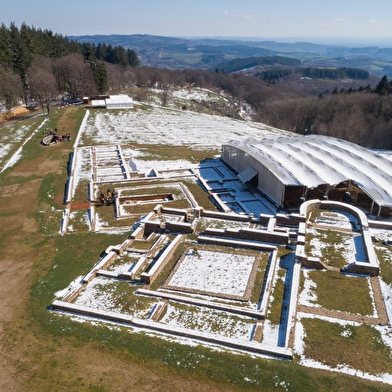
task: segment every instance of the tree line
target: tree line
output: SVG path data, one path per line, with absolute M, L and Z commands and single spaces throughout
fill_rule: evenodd
M 8 28 L 3 22 L 0 27 L 0 96 L 4 101 L 8 111 L 21 97 L 26 103 L 34 97 L 43 107 L 49 108 L 48 100 L 58 94 L 67 92 L 71 97 L 79 97 L 93 93 L 106 93 L 108 86 L 108 72 L 106 64 L 122 66 L 124 69 L 140 65 L 137 55 L 133 50 L 122 47 L 103 44 L 78 43 L 50 30 L 44 30 L 30 27 L 23 23 L 19 29 L 13 22 Z
M 133 93 L 138 100 L 148 100 L 148 89 L 155 87 L 161 88 L 186 84 L 225 92 L 235 100 L 239 106 L 247 104 L 252 107 L 254 120 L 282 129 L 305 135 L 313 133 L 331 136 L 347 140 L 363 146 L 371 148 L 392 149 L 392 101 L 389 96 L 392 92 L 392 82 L 384 76 L 375 88 L 368 86 L 364 88 L 344 90 L 337 94 L 331 93 L 327 94 L 311 95 L 302 92 L 294 86 L 290 87 L 269 83 L 259 78 L 244 75 L 240 73 L 229 74 L 195 70 L 172 71 L 165 69 L 146 67 L 139 67 L 134 70 L 135 78 L 135 89 Z M 165 96 L 165 105 L 168 97 Z
M 226 73 L 230 73 L 242 70 L 248 68 L 259 66 L 274 66 L 278 65 L 283 66 L 288 66 L 292 67 L 301 65 L 301 61 L 296 59 L 280 56 L 264 56 L 260 57 L 256 57 L 238 58 L 228 61 L 220 63 L 216 66 L 216 69 L 222 70 Z
M 355 79 L 364 80 L 369 79 L 370 75 L 368 71 L 349 67 L 335 68 L 320 68 L 316 67 L 298 68 L 281 68 L 274 68 L 255 73 L 254 76 L 259 77 L 266 81 L 273 83 L 294 73 L 300 74 L 303 77 L 315 79 L 330 79 L 334 80 L 345 79 Z
M 317 78 L 326 79 L 324 78 L 333 79 L 342 79 L 346 78 L 357 79 L 361 79 L 365 80 L 369 78 L 369 72 L 361 69 L 347 67 L 337 68 L 325 68 L 313 67 L 309 67 L 301 70 L 303 77 Z
M 187 69 L 181 71 L 142 66 L 124 60 L 126 56 L 131 57 L 127 51 L 106 45 L 79 44 L 46 30 L 39 30 L 22 25 L 19 31 L 12 23 L 8 30 L 3 24 L 0 30 L 0 97 L 9 109 L 21 98 L 27 101 L 32 98 L 49 113 L 51 103 L 55 97 L 66 92 L 70 97 L 92 96 L 98 93 L 107 94 L 128 93 L 137 100 L 148 102 L 151 89 L 161 89 L 162 105 L 167 105 L 170 99 L 170 89 L 185 85 L 212 89 L 232 97 L 239 107 L 247 105 L 252 108 L 253 120 L 262 122 L 272 126 L 302 134 L 314 133 L 328 135 L 348 140 L 367 147 L 392 149 L 392 83 L 385 75 L 375 88 L 350 89 L 343 91 L 310 95 L 300 90 L 295 84 L 285 85 L 271 83 L 259 77 L 249 76 L 239 73 L 230 74 L 218 72 Z M 4 36 L 8 37 L 13 36 L 12 46 L 4 45 Z M 235 117 L 236 113 L 231 112 L 223 114 Z M 36 38 L 29 39 L 28 31 Z M 9 50 L 8 54 L 3 52 Z

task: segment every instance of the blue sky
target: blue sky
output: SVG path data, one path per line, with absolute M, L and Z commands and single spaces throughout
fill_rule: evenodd
M 315 42 L 320 40 L 377 43 L 392 47 L 392 0 L 327 0 L 234 0 L 165 0 L 60 0 L 15 0 L 4 2 L 1 6 L 1 21 L 8 26 L 13 21 L 19 27 L 24 21 L 27 25 L 50 30 L 66 35 L 123 34 L 147 34 L 168 36 L 197 37 L 213 36 L 228 37 L 254 37 L 268 39 L 284 38 L 288 40 L 304 39 Z

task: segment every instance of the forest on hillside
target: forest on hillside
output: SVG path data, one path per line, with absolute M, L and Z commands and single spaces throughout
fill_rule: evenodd
M 348 140 L 367 147 L 392 149 L 392 83 L 385 75 L 374 88 L 370 86 L 366 73 L 354 69 L 322 70 L 310 68 L 306 71 L 313 84 L 310 91 L 300 87 L 302 74 L 295 75 L 279 68 L 268 70 L 268 74 L 261 72 L 254 75 L 246 75 L 240 71 L 231 73 L 223 72 L 218 69 L 211 71 L 190 69 L 174 70 L 140 65 L 136 52 L 128 48 L 100 43 L 79 43 L 48 30 L 37 29 L 23 24 L 20 29 L 13 24 L 8 27 L 2 24 L 0 30 L 0 98 L 7 110 L 21 102 L 28 103 L 34 101 L 49 113 L 52 102 L 59 97 L 78 98 L 100 94 L 128 94 L 139 101 L 148 103 L 151 89 L 161 89 L 162 106 L 168 105 L 171 89 L 186 86 L 205 88 L 224 93 L 240 106 L 251 106 L 253 120 L 301 134 L 323 134 Z M 346 79 L 342 85 L 337 78 L 329 83 L 337 83 L 334 89 L 321 88 L 318 79 L 336 77 L 340 75 Z M 271 61 L 281 64 L 299 65 L 290 59 L 276 58 Z M 274 81 L 290 77 L 295 81 L 284 85 Z M 356 83 L 347 82 L 347 77 L 356 78 Z M 239 61 L 232 64 L 234 68 L 240 65 Z M 235 116 L 230 112 L 221 114 Z M 258 58 L 258 62 L 269 62 Z
M 134 51 L 123 47 L 103 44 L 78 43 L 52 31 L 39 29 L 22 24 L 19 29 L 13 22 L 8 28 L 3 22 L 0 28 L 0 97 L 3 101 L 7 110 L 14 106 L 21 99 L 26 103 L 34 100 L 49 111 L 51 100 L 58 95 L 66 94 L 72 97 L 78 97 L 100 93 L 106 93 L 109 87 L 108 82 L 108 68 L 118 66 L 125 70 L 136 66 L 140 63 Z

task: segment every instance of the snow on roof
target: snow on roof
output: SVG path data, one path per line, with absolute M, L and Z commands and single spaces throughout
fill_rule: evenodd
M 111 97 L 106 99 L 106 104 L 125 104 L 123 103 L 133 104 L 133 99 L 126 95 L 111 95 L 109 96 Z
M 110 98 L 106 98 L 106 102 L 114 103 L 125 102 L 133 102 L 132 98 L 127 95 L 121 94 L 123 95 L 111 95 Z
M 309 135 L 305 136 L 266 138 L 259 140 L 231 141 L 227 144 L 235 146 L 249 153 L 277 176 L 284 185 L 303 185 L 309 188 L 314 188 L 323 184 L 336 185 L 342 182 L 351 180 L 380 206 L 392 207 L 392 176 L 388 173 L 392 173 L 392 162 L 376 152 L 359 146 L 350 142 L 322 135 Z
M 93 107 L 105 107 L 106 103 L 105 104 L 105 100 L 92 100 L 91 103 Z
M 109 98 L 92 100 L 91 103 L 93 107 L 119 108 L 129 108 L 133 107 L 133 99 L 130 97 L 126 95 L 111 95 Z

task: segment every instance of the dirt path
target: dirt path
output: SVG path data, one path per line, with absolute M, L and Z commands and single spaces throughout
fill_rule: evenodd
M 38 369 L 39 364 L 29 364 L 30 355 L 33 351 L 28 347 L 39 346 L 28 326 L 28 307 L 31 284 L 37 279 L 37 272 L 51 262 L 50 253 L 54 253 L 50 249 L 50 240 L 41 245 L 38 252 L 34 247 L 45 239 L 44 235 L 40 233 L 37 220 L 34 216 L 38 207 L 38 196 L 40 187 L 45 176 L 49 174 L 61 175 L 69 151 L 42 147 L 35 157 L 21 161 L 10 170 L 2 174 L 0 181 L 1 194 L 0 213 L 1 220 L 0 231 L 1 244 L 0 251 L 0 353 L 0 391 L 23 391 L 24 378 L 29 377 L 29 373 L 21 374 L 20 369 L 32 367 Z M 63 124 L 67 122 L 69 111 L 64 111 Z M 49 255 L 43 263 L 43 255 Z M 59 199 L 61 206 L 62 194 Z M 38 142 L 32 139 L 31 143 Z
M 0 250 L 0 329 L 2 333 L 0 344 L 0 351 L 5 354 L 0 356 L 0 391 L 19 391 L 17 369 L 14 364 L 25 359 L 23 355 L 24 348 L 15 343 L 12 338 L 16 327 L 20 327 L 20 320 L 24 316 L 26 303 L 29 297 L 29 288 L 33 278 L 32 270 L 37 258 L 37 254 L 28 243 L 39 241 L 37 221 L 31 217 L 37 206 L 37 197 L 42 178 L 36 178 L 35 168 L 51 171 L 54 167 L 46 167 L 40 160 L 40 156 L 29 165 L 19 165 L 10 175 L 20 177 L 22 182 L 2 187 L 2 199 L 0 205 L 0 211 L 2 223 L 0 229 L 0 235 L 3 245 Z

